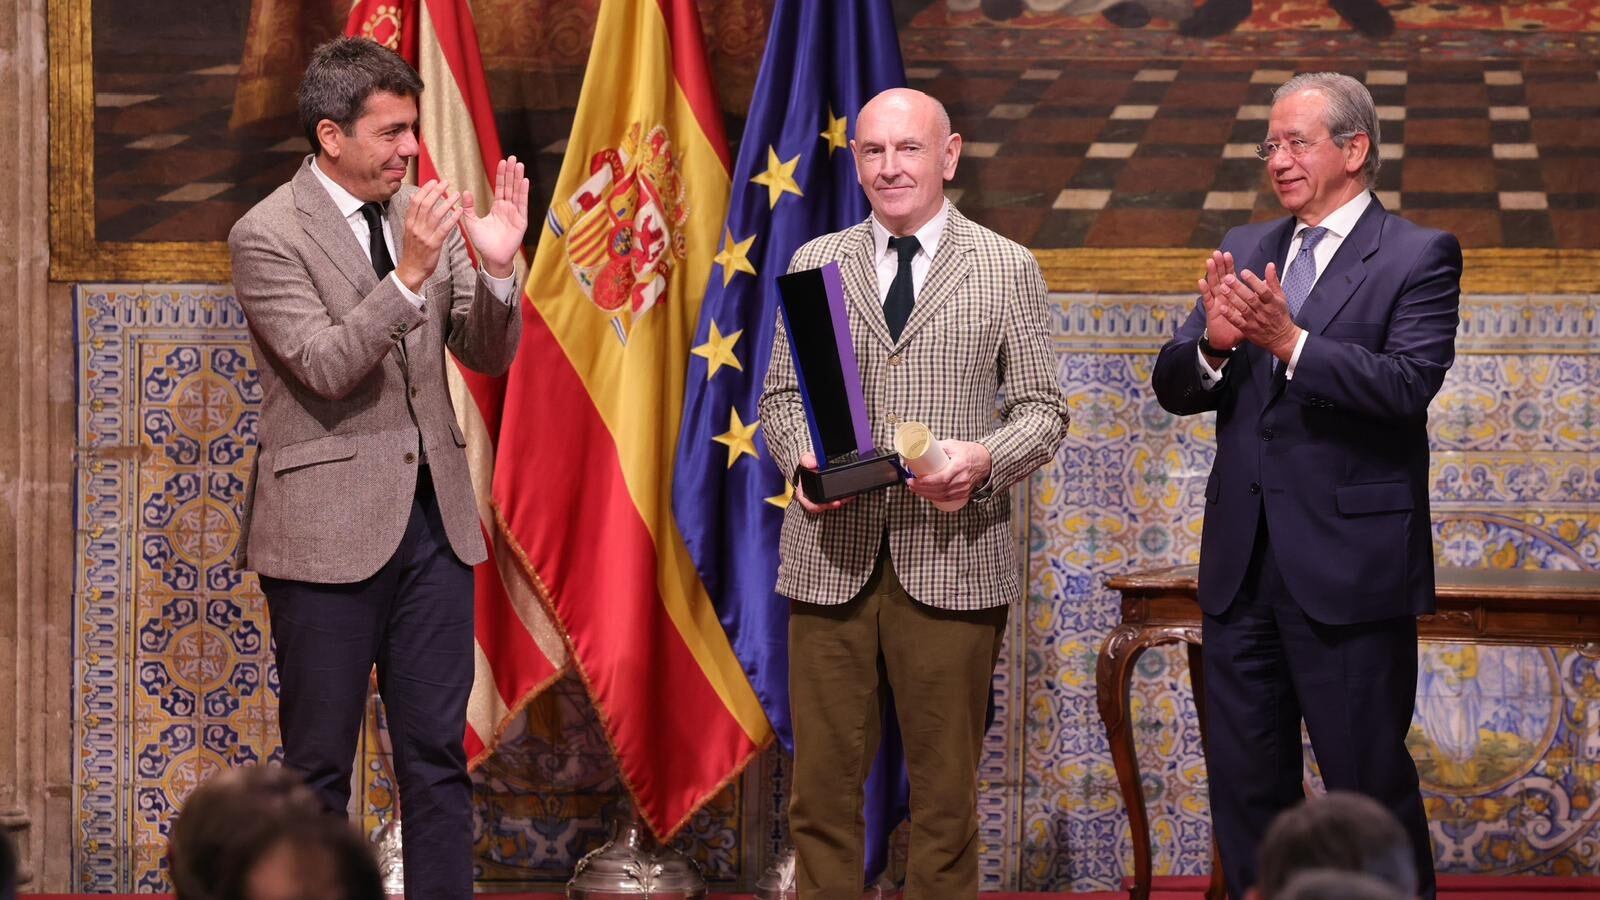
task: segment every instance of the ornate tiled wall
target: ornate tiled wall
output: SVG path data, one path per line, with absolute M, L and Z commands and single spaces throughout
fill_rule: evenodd
M 224 286 L 82 286 L 77 293 L 79 431 L 75 663 L 76 792 L 81 818 L 74 832 L 75 888 L 87 891 L 162 889 L 163 833 L 191 787 L 222 766 L 267 759 L 276 752 L 272 675 L 260 592 L 227 564 L 257 395 L 242 318 Z M 1138 568 L 1195 560 L 1200 502 L 1213 437 L 1208 416 L 1177 420 L 1159 409 L 1146 386 L 1155 351 L 1189 304 L 1184 298 L 1058 296 L 1060 376 L 1072 402 L 1073 429 L 1056 462 L 1034 476 L 1026 529 L 1032 594 L 1014 624 L 996 691 L 1000 715 L 986 746 L 982 827 L 984 885 L 1038 890 L 1109 888 L 1131 864 L 1126 823 L 1093 699 L 1094 654 L 1116 617 L 1116 597 L 1101 586 L 1105 576 Z M 1478 297 L 1465 304 L 1459 360 L 1433 410 L 1436 549 L 1441 561 L 1454 565 L 1594 568 L 1600 558 L 1596 315 L 1600 297 Z M 1427 788 L 1436 850 L 1445 871 L 1559 872 L 1599 868 L 1593 785 L 1600 768 L 1600 666 L 1568 650 L 1427 645 L 1413 741 Z M 618 784 L 594 716 L 575 681 L 563 681 L 530 708 L 522 729 L 477 775 L 479 875 L 501 884 L 556 883 L 599 840 L 618 805 Z M 1141 659 L 1133 704 L 1160 872 L 1199 873 L 1209 854 L 1204 775 L 1185 663 L 1178 651 L 1155 651 Z M 717 884 L 750 886 L 781 835 L 782 761 L 771 755 L 696 820 L 681 840 Z M 393 793 L 380 729 L 374 724 L 364 742 L 355 810 L 372 833 L 393 817 Z

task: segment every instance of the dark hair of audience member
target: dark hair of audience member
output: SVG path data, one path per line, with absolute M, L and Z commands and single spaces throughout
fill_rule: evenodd
M 19 863 L 19 856 L 14 847 L 9 836 L 4 831 L 0 831 L 0 900 L 12 900 L 16 897 Z
M 1411 846 L 1402 826 L 1389 811 L 1370 797 L 1349 792 L 1331 792 L 1323 797 L 1313 798 L 1278 815 L 1269 828 L 1259 849 L 1257 890 L 1263 900 L 1277 900 L 1292 875 L 1309 869 L 1328 869 L 1366 874 L 1398 888 L 1405 897 L 1415 896 L 1417 882 Z
M 383 900 L 385 893 L 373 848 L 348 822 L 331 817 L 321 817 L 311 822 L 285 823 L 247 854 L 225 879 L 220 900 Z
M 219 900 L 229 872 L 254 853 L 286 824 L 292 827 L 326 818 L 319 800 L 295 772 L 276 766 L 256 766 L 222 772 L 198 787 L 189 797 L 171 831 L 168 846 L 168 859 L 176 900 Z
M 1362 873 L 1329 869 L 1312 869 L 1297 873 L 1290 878 L 1287 884 L 1277 895 L 1277 900 L 1413 900 L 1396 886 L 1373 876 Z

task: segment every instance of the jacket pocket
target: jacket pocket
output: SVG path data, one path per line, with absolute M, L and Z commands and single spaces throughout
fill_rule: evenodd
M 1393 512 L 1411 511 L 1415 506 L 1410 485 L 1404 482 L 1387 482 L 1344 485 L 1335 489 L 1335 497 L 1338 510 L 1344 516 L 1354 516 Z
M 272 469 L 275 476 L 291 470 L 324 463 L 351 459 L 358 453 L 354 436 L 337 434 L 290 444 L 275 452 Z

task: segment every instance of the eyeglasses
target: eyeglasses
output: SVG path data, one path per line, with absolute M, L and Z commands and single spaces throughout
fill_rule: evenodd
M 1302 157 L 1313 147 L 1325 142 L 1339 138 L 1347 138 L 1353 136 L 1354 132 L 1345 132 L 1314 141 L 1307 141 L 1297 138 L 1285 142 L 1267 141 L 1256 145 L 1255 153 L 1262 161 L 1268 161 L 1281 149 L 1287 149 L 1291 157 L 1297 159 Z

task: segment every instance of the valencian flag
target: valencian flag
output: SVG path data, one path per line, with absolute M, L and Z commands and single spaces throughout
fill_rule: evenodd
M 559 675 L 568 654 L 556 628 L 497 527 L 490 503 L 498 438 L 503 416 L 504 378 L 488 378 L 454 363 L 446 367 L 453 403 L 467 443 L 468 461 L 491 559 L 475 567 L 475 679 L 468 706 L 466 749 L 473 766 L 491 754 L 497 737 L 515 714 Z M 420 98 L 418 180 L 444 179 L 457 189 L 470 189 L 483 210 L 494 197 L 488 177 L 502 157 L 470 10 L 465 0 L 358 0 L 351 9 L 345 34 L 367 37 L 403 55 L 419 72 L 426 86 Z
M 674 521 L 670 506 L 685 367 L 725 213 L 730 182 L 726 140 L 710 77 L 694 0 L 603 0 L 570 138 L 525 291 L 525 330 L 508 385 L 493 495 L 504 526 L 555 611 L 642 817 L 659 837 L 671 836 L 770 741 L 771 730 L 727 639 Z
M 778 0 L 733 176 L 733 192 L 689 361 L 673 503 L 676 517 L 716 611 L 784 748 L 792 750 L 788 692 L 787 601 L 775 594 L 781 519 L 794 491 L 772 462 L 756 413 L 778 316 L 776 277 L 786 272 L 793 253 L 810 238 L 859 224 L 869 213 L 848 145 L 857 111 L 878 92 L 906 84 L 889 0 Z M 878 759 L 867 787 L 868 875 L 882 871 L 886 833 L 903 817 L 903 762 L 891 709 Z

